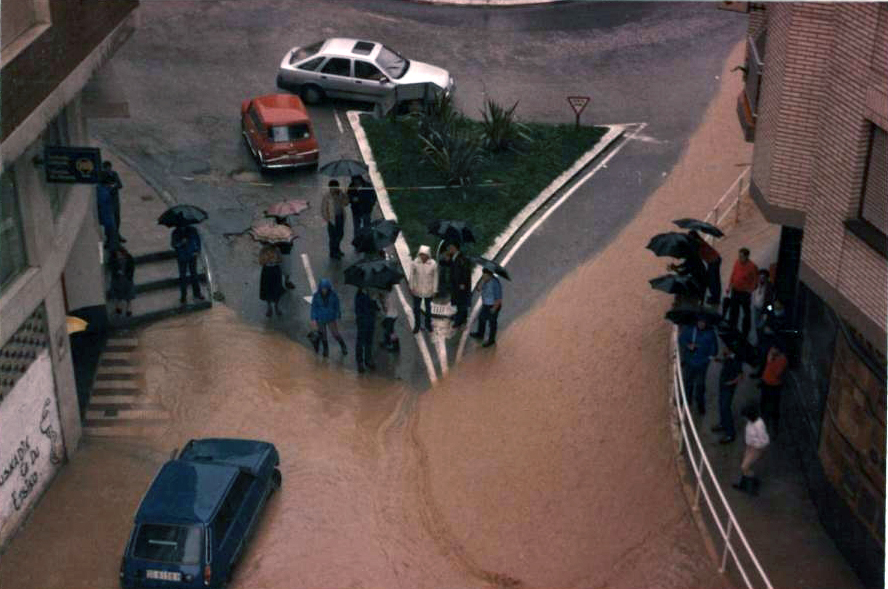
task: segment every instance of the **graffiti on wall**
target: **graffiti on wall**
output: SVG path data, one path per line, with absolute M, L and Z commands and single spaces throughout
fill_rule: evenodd
M 51 362 L 48 351 L 44 351 L 33 363 L 0 405 L 0 544 L 4 543 L 26 515 L 28 509 L 44 489 L 63 460 L 64 450 L 54 389 Z

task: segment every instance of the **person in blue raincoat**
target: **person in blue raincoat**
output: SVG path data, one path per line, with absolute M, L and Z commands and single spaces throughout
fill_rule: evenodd
M 705 414 L 705 383 L 706 375 L 710 362 L 718 353 L 718 345 L 715 331 L 709 326 L 706 317 L 701 315 L 695 324 L 684 327 L 679 337 L 679 342 L 684 368 L 684 377 L 688 401 L 695 400 L 699 415 Z
M 310 317 L 313 331 L 310 337 L 316 353 L 323 347 L 323 357 L 329 356 L 329 349 L 327 335 L 328 325 L 333 336 L 341 346 L 342 355 L 348 354 L 346 344 L 339 332 L 337 322 L 341 315 L 341 310 L 338 296 L 333 289 L 329 279 L 324 278 L 320 282 L 317 290 L 312 297 Z

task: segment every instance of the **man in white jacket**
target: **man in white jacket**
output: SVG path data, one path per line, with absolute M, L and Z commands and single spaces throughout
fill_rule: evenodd
M 438 289 L 438 267 L 436 261 L 431 258 L 431 251 L 428 245 L 421 245 L 418 251 L 418 256 L 412 261 L 409 279 L 409 284 L 413 298 L 414 323 L 413 334 L 418 333 L 420 329 L 420 324 L 421 305 L 425 304 L 426 319 L 425 326 L 427 331 L 432 332 L 431 317 L 431 302 Z

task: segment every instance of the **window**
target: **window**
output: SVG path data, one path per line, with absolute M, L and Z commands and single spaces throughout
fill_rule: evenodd
M 872 123 L 870 134 L 859 209 L 857 218 L 848 220 L 844 223 L 849 230 L 884 256 L 888 257 L 888 196 L 888 132 Z
M 397 79 L 403 76 L 406 72 L 409 65 L 409 61 L 387 47 L 383 46 L 380 50 L 379 54 L 376 60 L 383 70 L 392 78 Z
M 5 287 L 27 267 L 27 261 L 15 179 L 14 173 L 10 170 L 2 172 L 2 192 L 0 192 L 0 289 Z
M 188 564 L 199 564 L 201 559 L 203 534 L 200 526 L 184 526 L 160 524 L 142 524 L 139 528 L 132 555 L 137 558 L 161 562 Z
M 358 41 L 354 46 L 352 52 L 356 54 L 368 55 L 374 50 L 375 44 L 371 42 L 362 41 Z
M 763 29 L 755 38 L 751 37 L 747 37 L 747 46 L 745 70 L 745 85 L 744 90 L 752 116 L 756 117 L 758 113 L 758 100 L 760 89 L 764 63 L 766 36 L 766 29 Z
M 317 54 L 325 41 L 320 41 L 313 44 L 295 49 L 291 55 L 290 62 L 292 64 Z
M 215 534 L 217 543 L 221 543 L 237 516 L 238 511 L 243 503 L 254 477 L 240 471 L 221 505 L 215 519 Z
M 51 146 L 64 146 L 70 144 L 68 129 L 67 109 L 63 109 L 59 114 L 47 127 L 44 137 L 44 144 Z M 63 209 L 66 200 L 71 187 L 67 184 L 53 183 L 48 183 L 46 191 L 49 198 L 52 211 L 55 217 L 59 215 Z
M 308 125 L 304 124 L 299 124 L 295 125 L 269 127 L 269 138 L 274 142 L 292 142 L 310 138 L 310 133 Z
M 361 79 L 380 81 L 386 79 L 386 76 L 374 65 L 368 62 L 356 60 L 355 63 L 355 77 Z
M 349 59 L 339 58 L 331 58 L 324 66 L 322 70 L 323 73 L 340 76 L 350 76 L 351 64 Z
M 298 69 L 309 71 L 315 71 L 318 67 L 324 60 L 324 57 L 317 57 L 298 66 Z

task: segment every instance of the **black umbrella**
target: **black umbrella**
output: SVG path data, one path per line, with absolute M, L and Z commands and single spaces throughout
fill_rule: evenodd
M 690 218 L 681 218 L 672 222 L 679 227 L 685 229 L 702 232 L 719 238 L 724 236 L 724 233 L 716 226 L 706 222 Z
M 369 228 L 361 228 L 351 243 L 357 248 L 359 252 L 368 253 L 375 253 L 395 243 L 396 239 L 400 232 L 400 227 L 393 221 L 382 219 L 378 219 L 371 222 Z
M 166 210 L 158 219 L 158 224 L 164 225 L 170 227 L 182 226 L 200 223 L 208 218 L 208 214 L 202 209 L 193 205 L 183 204 L 181 205 L 176 205 Z
M 718 326 L 718 334 L 725 346 L 739 358 L 742 362 L 753 365 L 759 361 L 757 348 L 749 343 L 747 338 L 741 332 L 735 328 L 723 325 Z
M 383 260 L 371 260 L 355 263 L 344 270 L 345 283 L 363 288 L 372 288 L 387 289 L 401 281 L 404 277 L 403 272 L 391 262 Z
M 357 161 L 349 159 L 340 159 L 323 165 L 319 169 L 320 172 L 328 176 L 335 177 L 347 177 L 360 176 L 367 173 L 368 169 L 366 165 Z
M 505 268 L 499 264 L 488 259 L 478 256 L 469 256 L 468 259 L 472 262 L 482 267 L 482 269 L 488 270 L 508 280 L 511 280 L 509 275 Z
M 669 232 L 656 235 L 650 240 L 646 248 L 651 250 L 658 256 L 666 256 L 678 258 L 686 258 L 693 254 L 697 249 L 687 234 L 675 232 Z
M 428 225 L 429 232 L 447 241 L 453 241 L 461 244 L 476 241 L 473 231 L 467 223 L 463 221 L 453 220 L 436 220 Z
M 680 306 L 667 311 L 664 318 L 678 325 L 694 324 L 700 317 L 704 317 L 709 325 L 717 325 L 721 319 L 721 315 L 715 310 L 700 306 Z
M 671 294 L 699 294 L 702 290 L 701 286 L 697 280 L 691 275 L 668 274 L 649 280 L 649 282 L 652 288 Z

